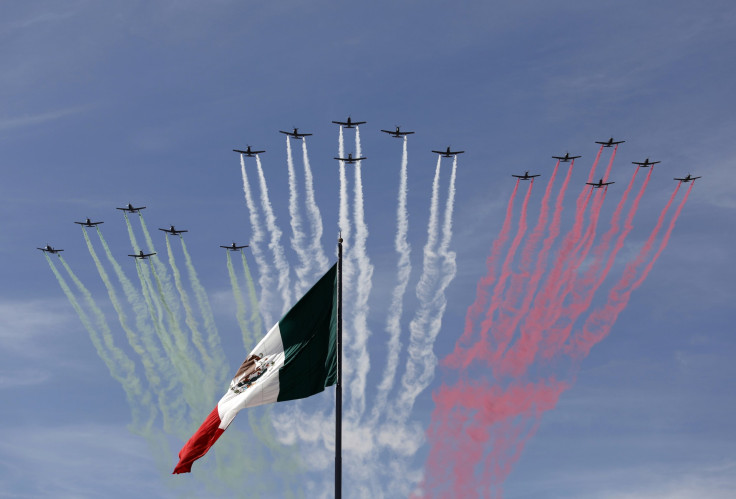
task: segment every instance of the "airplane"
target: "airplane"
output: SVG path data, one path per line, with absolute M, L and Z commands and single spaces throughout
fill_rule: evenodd
M 699 178 L 701 178 L 701 176 L 693 177 L 689 174 L 684 178 L 673 178 L 676 180 L 687 183 L 688 182 L 693 181 Z
M 125 207 L 121 208 L 115 208 L 126 212 L 134 213 L 146 208 L 145 206 L 141 207 L 133 207 L 130 203 Z
M 602 178 L 601 178 L 598 183 L 587 183 L 586 181 L 586 185 L 590 185 L 597 189 L 614 183 L 616 182 L 603 182 Z
M 300 133 L 298 132 L 298 128 L 293 128 L 293 132 L 281 131 L 279 132 L 285 134 L 293 138 L 297 139 L 313 135 L 310 133 Z
M 178 235 L 182 233 L 188 232 L 188 230 L 176 230 L 174 226 L 172 224 L 169 229 L 167 229 L 159 228 L 159 230 L 163 231 L 172 235 Z
M 331 122 L 345 127 L 346 128 L 353 128 L 366 123 L 365 121 L 361 122 L 352 122 L 350 117 L 349 115 L 346 122 L 334 121 Z
M 568 152 L 566 152 L 565 156 L 561 157 L 556 156 L 552 156 L 553 159 L 557 159 L 561 161 L 562 162 L 568 162 L 575 159 L 582 157 L 580 156 L 570 156 Z
M 535 177 L 537 177 L 541 175 L 539 174 L 533 175 L 529 175 L 529 171 L 526 171 L 524 175 L 513 175 L 512 173 L 512 177 L 514 177 L 518 178 L 522 180 L 527 180 L 532 179 Z
M 357 162 L 358 161 L 367 159 L 365 157 L 361 157 L 355 158 L 352 157 L 352 153 L 348 153 L 348 158 L 343 158 L 335 157 L 334 159 L 342 161 L 348 164 L 352 164 Z
M 156 254 L 155 252 L 146 254 L 143 253 L 143 250 L 139 250 L 139 254 L 132 254 L 127 256 L 133 257 L 137 259 L 147 259 L 147 258 Z
M 78 224 L 87 227 L 93 227 L 103 223 L 105 223 L 101 221 L 97 222 L 92 222 L 88 217 L 85 222 L 76 222 L 76 221 L 73 223 Z
M 644 162 L 632 162 L 632 164 L 634 164 L 638 166 L 639 167 L 648 167 L 659 163 L 662 161 L 658 161 L 650 162 L 648 157 L 647 157 Z
M 602 142 L 599 141 L 595 141 L 595 143 L 603 145 L 603 147 L 610 147 L 626 142 L 624 141 L 616 141 L 611 137 L 608 141 Z
M 222 245 L 219 247 L 232 251 L 236 251 L 240 249 L 249 247 L 249 245 L 245 245 L 237 246 L 235 242 L 231 243 L 233 244 L 226 246 L 222 246 Z
M 399 138 L 410 134 L 414 134 L 414 132 L 412 131 L 404 132 L 400 131 L 400 126 L 396 126 L 396 130 L 394 131 L 385 130 L 381 130 L 382 132 L 387 133 L 396 138 Z
M 234 152 L 237 152 L 244 155 L 249 157 L 253 157 L 258 154 L 266 152 L 265 150 L 259 151 L 252 151 L 250 145 L 248 145 L 246 149 L 247 150 L 241 150 L 233 149 Z
M 36 248 L 38 249 L 44 251 L 42 252 L 56 253 L 64 251 L 63 249 L 55 249 L 49 245 L 44 246 L 46 247 L 40 248 Z
M 443 157 L 449 157 L 464 153 L 466 151 L 451 151 L 449 145 L 446 150 L 447 151 L 442 151 L 432 150 L 433 153 L 437 153 L 441 155 Z

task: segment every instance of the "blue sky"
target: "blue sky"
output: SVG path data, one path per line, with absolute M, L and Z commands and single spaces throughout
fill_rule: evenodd
M 361 130 L 368 254 L 374 267 L 369 319 L 372 366 L 385 354 L 384 315 L 396 275 L 395 218 L 401 143 L 377 131 L 398 125 L 417 132 L 409 140 L 409 233 L 413 270 L 405 302 L 404 327 L 417 307 L 416 293 L 436 158 L 429 150 L 450 146 L 468 151 L 459 158 L 452 250 L 457 253 L 457 273 L 447 289 L 447 305 L 434 351 L 440 358 L 453 349 L 513 186 L 509 174 L 530 170 L 548 175 L 554 165 L 549 156 L 571 151 L 588 167 L 597 151 L 594 140 L 624 138 L 611 178 L 624 185 L 632 162 L 648 156 L 660 161 L 620 260 L 633 259 L 673 188 L 672 176 L 701 175 L 664 252 L 605 340 L 595 346 L 555 409 L 547 412 L 503 486 L 504 497 L 726 497 L 735 485 L 734 378 L 734 244 L 736 103 L 733 92 L 736 9 L 730 2 L 513 2 L 375 2 L 358 6 L 323 1 L 270 3 L 173 1 L 109 3 L 83 1 L 27 2 L 5 6 L 0 26 L 0 157 L 2 161 L 0 255 L 0 497 L 233 496 L 232 490 L 277 474 L 270 471 L 270 455 L 262 445 L 252 467 L 232 468 L 238 477 L 219 490 L 205 472 L 188 477 L 167 477 L 183 440 L 165 436 L 170 464 L 127 428 L 131 414 L 123 392 L 97 354 L 88 335 L 36 247 L 48 244 L 65 249 L 64 257 L 101 304 L 122 347 L 128 348 L 74 219 L 105 220 L 102 231 L 121 262 L 131 247 L 117 207 L 129 202 L 149 206 L 144 215 L 149 228 L 174 225 L 191 230 L 185 239 L 212 306 L 231 369 L 243 359 L 231 289 L 221 245 L 252 238 L 237 156 L 230 150 L 248 145 L 268 150 L 261 159 L 285 245 L 290 236 L 284 130 L 295 127 L 314 134 L 308 144 L 328 256 L 338 223 L 337 129 L 329 121 L 351 117 L 369 122 Z M 279 497 L 297 483 L 310 483 L 307 498 L 331 479 L 331 468 L 314 464 L 269 491 Z M 416 429 L 426 429 L 433 406 L 431 393 L 444 377 L 440 369 L 411 412 Z M 296 438 L 304 461 L 323 459 L 307 433 Z M 242 413 L 229 442 L 252 441 L 252 430 Z M 411 457 L 408 469 L 421 471 L 428 447 L 423 444 Z M 297 406 L 306 413 L 319 410 L 331 397 Z M 290 406 L 273 408 L 284 421 L 293 415 Z M 369 467 L 383 477 L 390 460 Z M 350 469 L 356 484 L 371 480 Z M 368 494 L 357 487 L 346 496 Z M 378 487 L 370 493 L 394 496 Z

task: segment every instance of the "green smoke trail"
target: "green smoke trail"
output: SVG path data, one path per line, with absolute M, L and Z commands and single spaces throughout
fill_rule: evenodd
M 87 247 L 103 282 L 105 286 L 112 304 L 118 315 L 119 322 L 125 332 L 129 342 L 136 353 L 139 353 L 142 349 L 134 333 L 128 325 L 126 315 L 118 299 L 117 294 L 110 280 L 109 276 L 103 266 L 90 240 L 86 230 L 82 228 L 83 233 Z M 143 393 L 139 396 L 139 402 L 148 413 L 148 420 L 141 429 L 142 433 L 149 433 L 155 419 L 157 411 L 155 407 L 152 403 L 151 394 L 148 389 L 143 389 Z M 144 364 L 144 371 L 148 379 L 148 368 Z M 99 227 L 97 232 L 100 233 Z
M 179 309 L 168 274 L 166 267 L 161 260 L 155 259 L 153 262 L 162 284 L 163 290 L 173 314 L 178 317 L 180 313 Z M 142 231 L 148 248 L 148 252 L 155 252 L 155 248 L 151 237 L 144 219 L 142 213 L 138 211 Z
M 189 299 L 189 295 L 184 287 L 184 284 L 181 279 L 181 273 L 176 265 L 176 261 L 168 237 L 166 239 L 166 250 L 169 256 L 169 265 L 174 276 L 174 283 L 179 294 L 179 298 L 184 308 L 184 319 L 192 334 L 192 342 L 201 356 L 204 367 L 208 374 L 207 379 L 211 381 L 214 371 L 214 367 L 212 359 L 208 353 L 202 335 L 199 331 L 199 325 L 192 309 L 192 305 Z
M 210 355 L 214 361 L 215 372 L 214 373 L 214 381 L 217 386 L 223 386 L 229 377 L 229 369 L 220 342 L 219 334 L 216 327 L 212 311 L 205 291 L 199 280 L 186 245 L 184 239 L 180 239 L 191 285 L 193 290 L 204 321 L 204 325 L 207 335 L 207 345 Z
M 126 212 L 123 212 L 130 241 L 134 252 L 137 252 L 140 248 L 138 244 L 137 239 L 132 228 L 132 226 Z
M 226 250 L 227 262 L 227 266 L 235 300 L 237 309 L 236 315 L 241 331 L 243 338 L 243 343 L 246 351 L 251 351 L 253 339 L 251 332 L 249 331 L 246 319 L 246 314 L 245 305 L 239 283 L 233 267 L 230 250 Z
M 181 380 L 174 374 L 171 369 L 168 375 L 170 382 L 167 388 L 167 392 L 174 392 L 173 397 L 167 397 L 170 401 L 165 407 L 161 406 L 164 423 L 164 430 L 169 433 L 177 436 L 181 438 L 188 438 L 188 429 L 184 420 L 184 415 L 185 409 L 182 403 L 182 398 L 176 395 L 181 392 Z M 170 362 L 171 356 L 169 352 L 171 347 L 171 343 L 162 325 L 159 317 L 154 306 L 151 285 L 149 279 L 145 276 L 141 266 L 136 258 L 136 267 L 141 286 L 142 291 L 154 329 L 166 352 L 169 358 L 165 365 L 173 367 L 173 363 Z
M 285 446 L 277 441 L 272 424 L 271 407 L 264 407 L 248 411 L 249 423 L 258 440 L 266 446 L 271 452 L 271 469 L 290 481 L 290 476 L 296 474 L 302 470 L 302 464 L 299 459 L 299 452 L 295 445 Z M 250 322 L 258 340 L 261 335 L 265 333 L 260 313 L 259 304 L 254 282 L 245 253 L 241 250 L 241 258 L 244 272 L 246 279 L 251 310 Z M 300 497 L 304 495 L 297 492 L 301 490 L 299 484 L 294 484 L 297 495 L 293 495 L 287 486 L 288 497 Z M 257 412 L 263 412 L 259 418 Z
M 154 333 L 147 321 L 149 314 L 146 304 L 142 302 L 139 294 L 114 257 L 106 241 L 98 227 L 97 232 L 109 262 L 112 266 L 136 318 L 136 325 L 142 346 L 135 333 L 127 336 L 131 346 L 139 356 L 151 388 L 157 396 L 159 409 L 160 409 L 166 426 L 170 420 L 167 398 L 167 394 L 174 392 L 174 397 L 178 398 L 177 380 L 172 371 L 172 367 L 162 354 L 155 340 Z M 167 379 L 168 383 L 167 387 L 162 386 L 162 376 Z
M 166 300 L 160 279 L 151 260 L 149 260 L 151 274 L 154 278 L 160 301 L 166 311 L 174 342 L 170 346 L 171 361 L 182 376 L 184 383 L 183 394 L 187 403 L 194 413 L 206 410 L 202 387 L 198 384 L 204 379 L 203 372 L 196 363 L 192 361 L 192 357 L 189 353 L 188 342 L 180 327 L 178 322 Z
M 133 418 L 132 429 L 137 432 L 141 426 L 140 408 L 136 402 L 141 397 L 142 389 L 140 381 L 135 373 L 135 364 L 119 349 L 114 345 L 112 335 L 103 313 L 97 306 L 88 290 L 84 286 L 61 256 L 59 256 L 59 260 L 78 289 L 85 299 L 94 316 L 97 323 L 96 329 L 89 317 L 84 311 L 68 285 L 47 254 L 46 256 L 49 264 L 63 290 L 89 334 L 91 340 L 99 356 L 104 362 L 113 378 L 120 383 L 125 392 L 128 403 L 131 408 Z M 98 332 L 97 327 L 102 332 Z
M 256 338 L 260 338 L 261 335 L 265 334 L 261 318 L 259 303 L 255 288 L 254 282 L 246 258 L 245 254 L 241 249 L 242 262 L 247 284 L 249 297 L 251 308 L 251 316 L 250 320 L 252 329 L 255 333 Z
M 207 372 L 206 379 L 208 383 L 213 383 L 215 368 L 213 360 L 208 353 L 201 334 L 199 330 L 199 325 L 193 312 L 188 294 L 185 289 L 182 281 L 181 274 L 176 264 L 169 238 L 166 238 L 167 252 L 174 279 L 175 285 L 185 312 L 185 321 L 192 335 L 192 342 L 201 356 L 205 371 Z M 209 387 L 204 391 L 208 401 L 208 406 L 212 405 L 214 401 L 214 386 Z
M 268 406 L 262 406 L 257 408 L 250 408 L 248 411 L 249 423 L 251 428 L 258 439 L 262 443 L 268 448 L 271 454 L 270 465 L 272 470 L 285 478 L 289 475 L 295 474 L 302 470 L 302 464 L 299 458 L 300 454 L 296 444 L 286 446 L 278 441 L 274 432 L 272 421 L 272 407 Z M 257 412 L 261 412 L 260 418 Z

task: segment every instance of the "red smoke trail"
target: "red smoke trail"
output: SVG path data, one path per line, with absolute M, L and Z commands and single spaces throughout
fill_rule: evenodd
M 573 251 L 572 256 L 573 258 L 580 250 L 584 245 L 586 248 L 578 258 L 576 264 L 574 264 L 574 269 L 577 269 L 587 255 L 589 249 L 594 239 L 601 207 L 606 197 L 608 186 L 606 186 L 602 195 L 597 196 L 591 212 L 591 221 L 589 225 L 588 230 L 583 238 L 578 244 Z M 616 145 L 613 151 L 606 170 L 603 177 L 602 176 L 604 183 L 608 179 L 615 158 L 618 145 Z
M 682 183 L 678 183 L 674 191 L 660 215 L 655 227 L 634 261 L 628 264 L 621 279 L 609 293 L 608 300 L 605 306 L 601 309 L 596 310 L 588 316 L 581 330 L 573 339 L 567 349 L 567 353 L 578 359 L 587 355 L 592 347 L 606 336 L 615 322 L 618 316 L 628 303 L 631 293 L 643 283 L 657 259 L 668 243 L 670 235 L 693 186 L 692 184 L 680 203 L 672 219 L 656 253 L 637 280 L 631 283 L 636 276 L 637 269 L 644 261 L 647 255 L 651 250 L 658 233 L 662 226 L 664 218 L 672 203 Z
M 576 217 L 572 229 L 568 234 L 563 241 L 561 249 L 558 256 L 558 263 L 557 268 L 562 269 L 570 256 L 570 251 L 577 243 L 581 236 L 584 219 L 584 214 L 593 191 L 593 188 L 587 190 L 587 184 L 592 182 L 596 168 L 603 150 L 603 146 L 601 146 L 591 167 L 586 185 L 582 189 L 576 201 Z M 557 275 L 554 280 L 559 281 L 559 275 Z
M 616 154 L 618 146 L 618 144 L 617 143 L 614 147 L 610 160 L 604 175 L 603 178 L 603 182 L 607 182 L 609 177 Z
M 511 223 L 514 200 L 518 190 L 519 183 L 519 179 L 517 179 L 514 189 L 509 199 L 503 224 L 500 232 L 498 236 L 494 241 L 491 248 L 491 252 L 486 262 L 487 268 L 487 274 L 479 282 L 477 286 L 475 302 L 468 308 L 466 315 L 464 331 L 455 346 L 455 350 L 443 360 L 443 364 L 452 367 L 458 367 L 465 355 L 464 349 L 461 347 L 461 343 L 468 343 L 473 332 L 475 322 L 481 314 L 488 299 L 488 289 L 495 279 L 496 267 L 496 263 L 500 255 L 502 247 L 508 239 Z
M 542 347 L 542 358 L 551 358 L 557 354 L 569 335 L 576 319 L 586 310 L 593 298 L 594 293 L 602 283 L 612 267 L 616 256 L 623 246 L 625 239 L 633 228 L 633 219 L 637 211 L 641 200 L 650 180 L 653 170 L 651 167 L 646 178 L 633 202 L 625 221 L 624 228 L 617 240 L 613 250 L 609 256 L 606 267 L 600 275 L 598 280 L 594 288 L 586 293 L 587 298 L 581 305 L 578 301 L 572 311 L 566 310 L 566 317 L 574 316 L 564 328 L 555 328 L 548 332 L 543 341 Z
M 570 319 L 565 326 L 553 328 L 560 316 L 577 318 L 588 306 L 577 304 L 574 310 L 562 310 L 561 306 L 550 307 L 548 299 L 544 297 L 541 290 L 539 295 L 535 301 L 534 306 L 522 325 L 520 338 L 503 358 L 495 366 L 494 372 L 518 376 L 522 374 L 534 360 L 541 347 L 541 354 L 543 358 L 550 358 L 557 354 L 561 345 L 569 335 L 575 321 Z M 609 259 L 608 264 L 598 281 L 596 287 L 587 294 L 589 298 L 588 305 L 596 288 L 601 285 L 612 265 L 616 255 L 623 245 L 625 238 L 633 227 L 632 221 L 651 176 L 651 169 L 633 203 L 626 220 L 625 229 L 620 236 L 615 248 Z M 610 240 L 618 229 L 618 218 L 636 178 L 637 168 L 612 218 L 612 227 L 603 239 L 610 245 Z M 551 310 L 551 314 L 544 314 Z
M 601 145 L 598 152 L 589 172 L 589 174 L 587 182 L 590 183 L 592 182 L 594 177 L 596 168 L 598 163 L 604 147 L 602 146 Z M 578 199 L 578 206 L 579 208 L 580 196 L 582 196 L 582 191 L 581 194 Z
M 576 215 L 573 227 L 564 238 L 559 251 L 557 263 L 547 281 L 546 291 L 545 296 L 549 299 L 546 303 L 559 293 L 562 282 L 560 275 L 572 254 L 572 252 L 581 237 L 585 211 L 593 191 L 593 186 L 589 190 L 586 184 L 581 191 L 576 201 Z M 591 167 L 588 178 L 587 183 L 592 183 L 596 168 L 603 150 L 603 146 L 601 146 Z M 549 292 L 550 286 L 553 286 L 553 291 Z
M 481 351 L 488 349 L 488 332 L 493 324 L 494 314 L 502 302 L 503 293 L 505 285 L 511 274 L 511 263 L 522 240 L 527 228 L 527 207 L 533 185 L 533 178 L 529 184 L 527 192 L 523 201 L 517 232 L 508 251 L 502 267 L 501 274 L 496 284 L 488 311 L 487 311 L 485 320 L 481 323 L 481 337 L 480 341 Z M 480 353 L 477 347 L 471 350 L 465 361 L 466 367 L 472 361 L 476 353 Z M 500 338 L 494 338 L 498 341 Z
M 576 362 L 586 355 L 594 344 L 606 336 L 619 314 L 627 304 L 632 291 L 641 285 L 667 244 L 693 185 L 688 190 L 678 207 L 654 256 L 648 259 L 679 189 L 679 184 L 659 216 L 655 226 L 636 259 L 626 266 L 620 282 L 614 286 L 604 307 L 591 313 L 566 347 L 562 348 L 570 336 L 570 331 L 582 313 L 588 311 L 595 292 L 605 279 L 633 226 L 633 220 L 652 174 L 650 169 L 627 214 L 623 229 L 619 234 L 620 219 L 636 178 L 636 170 L 614 211 L 608 230 L 593 251 L 593 263 L 581 280 L 575 271 L 557 271 L 563 282 L 559 287 L 549 276 L 535 298 L 535 291 L 541 279 L 548 253 L 559 234 L 561 202 L 570 172 L 559 194 L 548 236 L 543 243 L 521 307 L 517 310 L 505 305 L 516 304 L 516 298 L 507 295 L 515 288 L 513 279 L 493 330 L 493 336 L 511 334 L 522 316 L 521 338 L 505 353 L 500 349 L 491 363 L 496 379 L 507 381 L 502 386 L 494 386 L 491 382 L 465 370 L 459 371 L 460 379 L 454 386 L 443 385 L 433 395 L 435 406 L 427 435 L 431 444 L 424 481 L 421 486 L 427 497 L 492 497 L 501 495 L 503 482 L 538 426 L 542 413 L 555 407 L 559 397 L 571 384 L 552 378 L 526 383 L 519 380 L 539 352 L 548 357 L 566 353 Z M 577 269 L 593 245 L 605 190 L 593 203 L 589 224 L 581 241 L 582 221 L 577 229 L 577 240 L 568 248 L 579 247 L 582 251 L 568 263 Z M 555 288 L 572 294 L 571 305 L 552 312 L 549 304 L 564 303 L 559 296 L 548 296 Z M 522 259 L 535 248 L 527 241 L 522 252 Z M 576 230 L 574 225 L 563 241 L 573 240 Z M 617 234 L 615 244 L 602 268 L 608 250 Z M 506 257 L 499 281 L 508 270 Z M 577 207 L 584 210 L 588 200 L 584 199 Z M 515 240 L 522 231 L 522 221 Z M 509 253 L 516 247 L 512 242 Z
M 543 312 L 547 313 L 541 316 L 541 321 L 532 326 L 544 330 L 554 323 L 559 314 L 559 306 L 553 306 L 557 301 L 561 288 L 564 283 L 563 276 L 572 251 L 576 243 L 581 236 L 585 210 L 592 194 L 593 188 L 589 189 L 584 189 L 582 192 L 588 191 L 588 195 L 582 201 L 576 214 L 574 225 L 565 237 L 558 252 L 557 260 L 539 293 L 538 299 L 535 303 L 535 308 L 539 308 Z
M 530 312 L 531 304 L 545 270 L 549 252 L 560 232 L 561 217 L 564 199 L 573 169 L 573 163 L 571 163 L 561 189 L 558 193 L 549 233 L 543 244 L 537 259 L 535 270 L 530 280 L 524 300 L 518 313 L 514 314 L 513 321 L 508 327 L 515 330 L 522 317 L 525 321 L 521 331 L 524 336 L 535 335 L 541 335 L 542 331 L 532 327 L 528 327 L 540 320 L 545 309 L 540 306 L 540 295 L 535 302 Z M 502 365 L 494 361 L 502 355 L 508 344 L 508 341 L 498 346 L 495 357 L 488 359 L 495 372 Z M 535 343 L 539 340 L 535 339 Z
M 522 273 L 528 272 L 531 267 L 533 259 L 533 251 L 537 243 L 541 238 L 544 232 L 548 218 L 548 204 L 554 182 L 560 165 L 559 159 L 556 163 L 542 199 L 540 211 L 537 223 L 522 251 L 522 256 L 521 267 Z
M 561 393 L 569 387 L 566 383 L 551 379 L 535 383 L 515 384 L 503 389 L 498 386 L 492 386 L 485 380 L 475 383 L 460 380 L 453 388 L 443 385 L 433 395 L 435 406 L 427 435 L 433 443 L 428 460 L 426 477 L 423 488 L 429 497 L 478 497 L 478 484 L 501 484 L 510 470 L 510 466 L 503 465 L 510 447 L 512 458 L 520 453 L 518 438 L 508 438 L 508 432 L 494 430 L 497 424 L 499 429 L 508 429 L 506 425 L 523 423 L 525 419 L 536 418 L 543 412 L 554 408 Z M 493 447 L 488 458 L 482 459 L 489 444 Z M 482 461 L 482 469 L 477 468 Z
M 572 164 L 569 169 L 561 190 L 558 194 L 554 215 L 553 226 L 550 237 L 546 239 L 538 257 L 534 274 L 530 280 L 529 275 L 533 259 L 533 251 L 545 231 L 549 215 L 549 200 L 554 182 L 556 178 L 560 163 L 558 159 L 548 183 L 542 200 L 537 223 L 522 251 L 522 259 L 519 273 L 513 275 L 507 297 L 501 307 L 502 310 L 507 310 L 516 305 L 522 292 L 524 283 L 528 282 L 528 289 L 519 311 L 507 317 L 500 317 L 498 328 L 504 336 L 497 338 L 498 346 L 495 353 L 488 360 L 492 361 L 503 354 L 520 320 L 526 313 L 530 305 L 543 271 L 547 253 L 559 229 L 560 214 L 565 191 L 572 171 Z M 486 355 L 487 351 L 478 353 Z
M 560 161 L 558 159 L 546 188 L 541 202 L 539 216 L 535 227 L 523 247 L 520 268 L 520 272 L 514 274 L 511 279 L 511 283 L 507 295 L 506 299 L 502 306 L 502 310 L 515 306 L 522 291 L 524 285 L 528 280 L 534 257 L 533 251 L 544 233 L 549 216 L 549 200 L 554 182 L 559 168 Z
M 633 187 L 639 168 L 636 168 L 627 187 L 622 196 L 612 216 L 609 229 L 604 235 L 601 242 L 594 251 L 595 262 L 588 271 L 583 281 L 584 285 L 589 282 L 596 270 L 600 267 L 603 257 L 607 252 L 614 235 L 619 231 L 619 219 L 624 206 Z

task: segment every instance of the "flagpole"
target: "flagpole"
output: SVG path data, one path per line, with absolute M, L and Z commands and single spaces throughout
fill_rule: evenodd
M 335 461 L 335 491 L 334 495 L 335 499 L 341 499 L 341 488 L 342 468 L 341 464 L 342 430 L 342 246 L 343 240 L 340 233 L 338 240 L 338 260 L 337 307 L 337 372 L 336 395 L 336 408 Z

